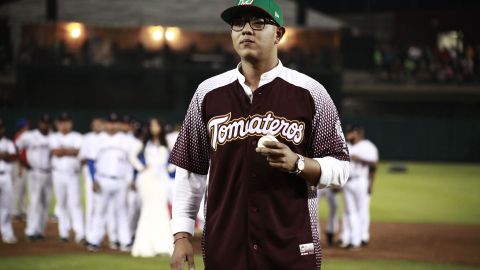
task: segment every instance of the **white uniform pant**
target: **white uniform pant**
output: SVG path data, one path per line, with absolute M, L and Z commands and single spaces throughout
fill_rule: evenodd
M 87 241 L 91 240 L 92 228 L 92 220 L 93 220 L 92 216 L 93 212 L 93 200 L 92 181 L 88 166 L 84 165 L 82 169 L 85 186 L 85 233 Z
M 17 161 L 13 167 L 13 175 L 12 184 L 13 185 L 12 192 L 12 204 L 11 202 L 12 210 L 12 215 L 18 215 L 22 213 L 27 213 L 26 192 L 26 186 L 28 171 L 24 168 L 23 168 Z
M 105 233 L 106 223 L 115 222 L 117 226 L 116 231 L 116 235 L 118 235 L 118 240 L 122 246 L 128 246 L 131 242 L 131 232 L 130 232 L 128 215 L 127 202 L 128 182 L 125 180 L 106 178 L 99 178 L 97 180 L 100 186 L 100 191 L 94 194 L 94 203 L 92 227 L 92 234 L 90 242 L 99 246 Z M 108 213 L 109 205 L 113 207 L 114 216 L 112 217 Z M 109 217 L 115 219 L 113 220 L 107 220 L 107 217 Z
M 29 203 L 27 215 L 27 225 L 25 231 L 26 236 L 31 236 L 39 234 L 44 235 L 46 226 L 48 219 L 48 215 L 52 192 L 52 185 L 51 174 L 43 171 L 33 170 L 28 171 L 28 183 Z
M 78 173 L 72 172 L 70 173 L 54 171 L 52 175 L 55 194 L 57 200 L 56 213 L 58 217 L 58 224 L 59 234 L 61 238 L 68 238 L 69 234 L 70 224 L 72 224 L 73 229 L 75 232 L 75 238 L 77 242 L 84 238 L 85 234 L 84 229 L 83 213 L 81 203 L 81 182 Z
M 3 240 L 6 241 L 14 239 L 14 235 L 11 222 L 11 204 L 12 184 L 12 180 L 10 172 L 5 172 L 0 175 L 0 230 Z
M 361 240 L 367 242 L 369 241 L 370 237 L 369 231 L 370 225 L 370 209 L 371 195 L 367 194 L 364 205 L 364 208 L 362 212 L 361 221 Z
M 329 213 L 327 222 L 327 226 L 325 232 L 328 233 L 334 233 L 339 230 L 338 229 L 338 197 L 336 193 L 331 189 L 328 188 L 322 189 L 317 190 L 317 194 L 319 205 L 322 198 L 323 198 L 327 201 L 329 208 Z M 319 225 L 319 229 L 320 231 L 320 227 Z
M 362 214 L 365 208 L 368 187 L 365 180 L 358 178 L 352 178 L 348 180 L 343 189 L 343 195 L 344 207 L 343 218 L 344 220 L 343 225 L 343 229 L 341 237 L 342 242 L 346 244 L 350 244 L 354 246 L 359 246 L 361 243 L 361 239 L 362 229 L 361 220 Z
M 129 188 L 129 190 L 127 194 L 128 200 L 128 212 L 130 229 L 132 236 L 136 231 L 140 215 L 141 207 L 141 198 L 138 191 L 134 191 Z

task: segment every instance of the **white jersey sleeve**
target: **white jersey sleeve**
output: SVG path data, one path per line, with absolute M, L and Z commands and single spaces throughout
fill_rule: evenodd
M 8 154 L 12 155 L 16 154 L 16 151 L 15 146 L 12 141 L 8 140 L 7 143 L 7 149 L 6 149 Z
M 173 204 L 171 225 L 173 234 L 181 232 L 187 232 L 193 236 L 196 217 L 206 188 L 207 175 L 198 174 L 190 172 L 180 167 L 176 167 L 175 184 L 173 198 L 174 204 Z
M 138 171 L 142 171 L 146 168 L 145 167 L 141 162 L 138 157 L 143 148 L 143 143 L 139 140 L 134 140 L 132 143 L 131 150 L 130 148 L 129 155 L 129 160 L 133 167 Z
M 60 147 L 60 142 L 59 138 L 58 133 L 53 133 L 55 134 L 51 134 L 48 139 L 49 144 L 49 148 L 52 150 L 59 149 Z
M 27 132 L 23 132 L 17 139 L 15 143 L 18 149 L 21 150 L 25 149 L 26 148 L 30 145 L 31 139 L 31 132 L 29 131 L 25 131 Z

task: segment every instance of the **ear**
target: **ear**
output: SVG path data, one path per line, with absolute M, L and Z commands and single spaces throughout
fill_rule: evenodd
M 279 44 L 284 35 L 286 31 L 287 30 L 283 27 L 277 27 L 276 31 L 275 44 Z

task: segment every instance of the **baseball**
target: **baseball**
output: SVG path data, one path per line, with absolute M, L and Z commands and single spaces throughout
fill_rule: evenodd
M 269 141 L 275 141 L 279 142 L 278 141 L 273 135 L 264 135 L 266 136 L 262 136 L 258 141 L 257 147 L 265 147 L 264 144 L 264 142 Z

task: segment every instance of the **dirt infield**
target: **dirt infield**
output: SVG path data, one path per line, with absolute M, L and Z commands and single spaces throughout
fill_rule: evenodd
M 334 247 L 328 247 L 323 243 L 324 259 L 333 258 L 366 259 L 386 259 L 407 260 L 468 265 L 480 265 L 480 225 L 453 225 L 389 223 L 373 223 L 371 241 L 367 247 L 357 251 L 349 251 Z M 59 255 L 57 254 L 87 253 L 84 247 L 72 242 L 66 243 L 59 242 L 57 236 L 56 223 L 51 222 L 48 226 L 46 240 L 32 243 L 27 242 L 24 237 L 19 237 L 19 243 L 14 245 L 7 245 L 0 242 L 0 256 Z M 23 236 L 24 222 L 15 221 L 14 226 L 17 236 Z M 200 240 L 196 238 L 195 243 L 196 252 L 200 255 Z M 116 253 L 104 246 L 101 252 Z

